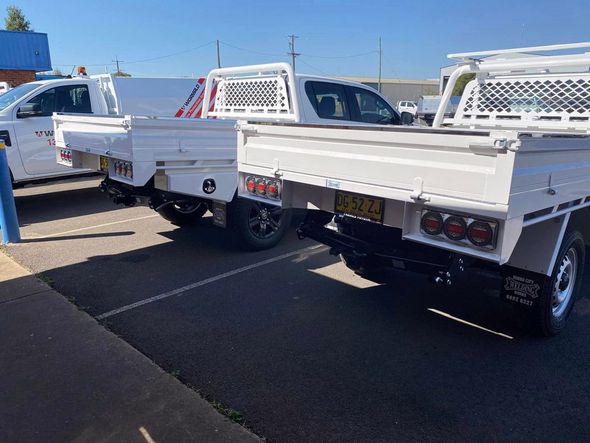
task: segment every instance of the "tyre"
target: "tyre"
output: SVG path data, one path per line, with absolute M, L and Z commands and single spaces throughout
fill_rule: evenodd
M 268 249 L 273 247 L 279 242 L 286 232 L 291 224 L 292 212 L 273 205 L 269 205 L 251 200 L 238 198 L 232 203 L 233 209 L 230 222 L 239 242 L 245 249 L 254 251 Z
M 535 333 L 547 337 L 556 335 L 564 329 L 582 285 L 585 259 L 585 247 L 582 235 L 576 231 L 570 231 L 564 236 L 551 277 L 550 282 L 543 290 L 538 303 L 532 313 L 532 325 Z
M 207 212 L 208 206 L 203 202 L 175 202 L 160 207 L 157 211 L 163 218 L 178 226 L 193 225 L 199 222 L 204 214 Z

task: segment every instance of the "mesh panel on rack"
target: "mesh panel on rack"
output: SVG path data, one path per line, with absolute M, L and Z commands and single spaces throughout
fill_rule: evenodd
M 499 78 L 473 82 L 471 89 L 463 99 L 463 104 L 458 108 L 465 118 L 469 118 L 473 114 L 504 116 L 525 116 L 530 115 L 562 118 L 568 120 L 590 116 L 590 75 L 547 76 L 532 76 L 516 78 Z
M 226 80 L 222 81 L 219 87 L 216 99 L 215 108 L 223 112 L 227 112 L 243 110 L 251 112 L 276 113 L 289 112 L 289 104 L 285 82 L 282 78 L 275 77 L 271 78 L 243 79 Z

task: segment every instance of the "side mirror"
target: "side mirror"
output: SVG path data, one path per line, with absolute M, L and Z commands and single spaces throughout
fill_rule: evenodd
M 409 125 L 413 124 L 414 120 L 414 115 L 409 112 L 402 112 L 401 115 L 401 123 L 404 125 Z
M 36 116 L 41 116 L 43 113 L 40 104 L 36 103 L 26 103 L 19 108 L 17 112 L 17 118 L 26 118 Z

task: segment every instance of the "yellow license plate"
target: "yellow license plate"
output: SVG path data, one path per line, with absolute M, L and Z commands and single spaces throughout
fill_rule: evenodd
M 335 213 L 375 222 L 382 223 L 383 221 L 384 207 L 384 199 L 357 194 L 339 191 L 336 192 L 335 207 Z
M 100 162 L 100 170 L 104 172 L 108 172 L 109 168 L 109 159 L 108 157 L 100 156 L 99 160 Z

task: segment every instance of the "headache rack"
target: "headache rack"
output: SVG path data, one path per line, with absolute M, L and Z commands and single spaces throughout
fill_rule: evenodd
M 221 68 L 212 70 L 207 77 L 205 93 L 204 112 L 203 117 L 212 117 L 234 119 L 244 119 L 294 121 L 299 121 L 299 112 L 297 98 L 294 89 L 290 92 L 289 87 L 294 88 L 295 82 L 295 76 L 291 66 L 286 63 L 275 63 L 229 68 Z M 215 86 L 217 89 L 214 106 L 209 105 L 210 93 Z
M 460 64 L 450 77 L 433 123 L 434 127 L 449 125 L 456 127 L 524 129 L 558 132 L 581 132 L 586 133 L 590 131 L 590 53 L 559 55 L 532 55 L 531 52 L 547 52 L 590 48 L 590 43 L 577 43 L 573 44 L 531 47 L 457 54 L 449 54 L 449 58 L 460 60 Z M 459 76 L 474 73 L 476 78 L 467 84 L 456 113 L 453 118 L 444 119 L 444 110 Z M 503 55 L 505 58 L 483 59 L 478 57 Z

